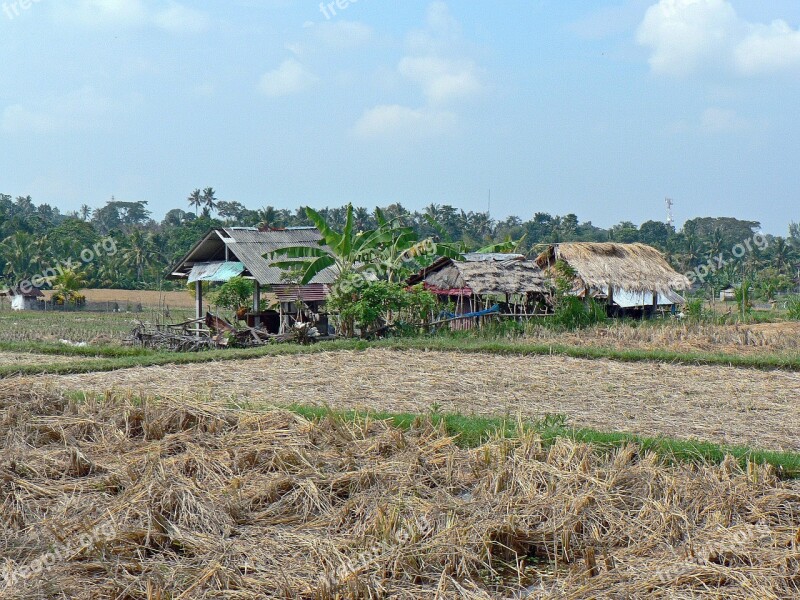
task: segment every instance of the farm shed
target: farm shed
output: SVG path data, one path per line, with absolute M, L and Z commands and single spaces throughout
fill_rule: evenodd
M 28 291 L 24 291 L 9 289 L 10 290 L 0 292 L 0 297 L 5 298 L 9 298 L 11 302 L 11 308 L 16 311 L 35 310 L 40 308 L 40 304 L 44 298 L 43 292 L 39 289 L 35 287 Z
M 508 316 L 527 316 L 544 313 L 546 309 L 545 299 L 551 291 L 543 273 L 537 264 L 518 254 L 464 254 L 462 261 L 442 257 L 409 279 L 409 285 L 422 284 L 426 289 L 434 293 L 443 301 L 456 307 L 451 317 L 463 322 L 463 327 L 470 327 L 478 318 L 491 314 L 500 314 Z
M 674 270 L 659 251 L 645 244 L 593 243 L 564 243 L 551 245 L 536 258 L 536 263 L 554 279 L 558 276 L 554 267 L 561 260 L 574 272 L 575 279 L 573 292 L 582 297 L 590 296 L 605 303 L 611 315 L 651 315 L 660 309 L 669 309 L 686 302 L 678 292 L 690 288 L 688 279 Z
M 328 329 L 325 317 L 320 314 L 329 293 L 329 287 L 335 280 L 336 272 L 329 268 L 320 273 L 307 285 L 302 286 L 286 283 L 282 269 L 273 265 L 274 259 L 269 256 L 285 248 L 299 246 L 318 247 L 322 236 L 314 227 L 260 230 L 255 228 L 232 227 L 211 230 L 179 261 L 170 270 L 170 279 L 184 279 L 195 284 L 197 315 L 198 320 L 204 316 L 202 282 L 225 282 L 236 276 L 242 276 L 255 282 L 255 291 L 251 311 L 247 316 L 248 324 L 255 326 L 265 323 L 269 329 L 275 329 L 274 323 L 278 323 L 277 329 L 285 329 L 297 321 L 314 321 Z M 279 312 L 262 310 L 261 301 L 262 291 L 272 292 L 277 296 L 280 308 Z

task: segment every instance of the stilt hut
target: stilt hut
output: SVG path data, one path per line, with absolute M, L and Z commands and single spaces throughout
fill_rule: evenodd
M 561 261 L 567 265 L 574 276 L 573 294 L 583 297 L 592 297 L 606 304 L 609 315 L 651 316 L 660 310 L 667 311 L 685 303 L 685 299 L 677 292 L 690 289 L 689 279 L 674 270 L 659 251 L 652 247 L 641 243 L 630 244 L 608 243 L 563 243 L 550 245 L 535 261 L 553 280 L 560 275 L 555 266 Z
M 547 309 L 546 297 L 550 292 L 543 273 L 537 264 L 518 254 L 466 254 L 461 261 L 448 258 L 441 258 L 409 279 L 409 285 L 421 284 L 440 298 L 444 304 L 454 309 L 447 315 L 453 319 L 452 327 L 458 329 L 472 328 L 484 318 L 490 315 L 499 315 L 509 318 L 531 316 L 545 313 Z
M 202 282 L 225 282 L 238 275 L 253 280 L 255 289 L 251 311 L 245 316 L 249 326 L 266 326 L 267 330 L 273 333 L 284 331 L 295 322 L 313 322 L 327 331 L 327 319 L 324 313 L 324 306 L 330 292 L 329 286 L 336 280 L 336 272 L 330 268 L 320 272 L 308 285 L 298 285 L 285 281 L 283 269 L 271 265 L 275 259 L 267 258 L 285 248 L 300 246 L 318 247 L 322 236 L 316 228 L 310 227 L 262 230 L 246 227 L 212 229 L 181 259 L 172 267 L 169 278 L 174 279 L 184 279 L 195 286 L 197 319 L 205 317 Z M 270 292 L 276 296 L 279 310 L 262 310 L 262 292 Z

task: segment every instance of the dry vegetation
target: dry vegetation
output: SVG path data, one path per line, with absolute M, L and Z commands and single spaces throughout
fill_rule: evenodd
M 178 309 L 192 309 L 194 305 L 194 298 L 186 291 L 174 291 L 164 292 L 144 290 L 89 289 L 80 291 L 90 303 L 116 303 L 120 305 L 121 309 L 125 310 L 126 306 L 140 304 L 144 307 L 166 307 Z M 50 290 L 44 293 L 48 300 L 52 294 Z
M 629 363 L 548 356 L 513 356 L 371 349 L 363 352 L 343 351 L 300 356 L 282 356 L 218 363 L 140 368 L 104 373 L 43 377 L 24 381 L 21 385 L 100 393 L 113 389 L 121 393 L 163 396 L 178 402 L 191 399 L 218 406 L 285 406 L 293 404 L 328 405 L 336 409 L 379 410 L 389 412 L 427 413 L 435 406 L 445 413 L 538 418 L 547 413 L 567 414 L 570 425 L 594 428 L 601 431 L 627 431 L 648 436 L 664 435 L 681 439 L 694 438 L 730 445 L 746 445 L 764 449 L 800 451 L 800 404 L 800 374 L 793 372 L 677 365 L 643 362 Z
M 77 361 L 76 357 L 52 355 L 47 355 L 28 353 L 20 353 L 4 352 L 0 351 L 0 366 L 7 366 L 11 365 L 16 366 L 42 365 L 61 364 Z M 96 360 L 90 357 L 81 357 L 80 361 Z
M 9 310 L 0 310 L 0 342 L 43 342 L 47 343 L 64 341 L 81 342 L 97 346 L 110 345 L 119 345 L 139 320 L 178 322 L 184 321 L 189 312 L 184 310 L 171 311 L 168 318 L 156 310 L 139 313 L 107 313 L 82 311 L 76 312 L 61 312 L 57 311 L 39 312 L 30 311 L 22 312 L 13 312 Z
M 315 424 L 281 411 L 260 413 L 167 403 L 142 406 L 115 399 L 76 404 L 54 395 L 34 395 L 6 382 L 0 389 L 0 569 L 12 584 L 0 589 L 1 598 L 304 598 L 309 599 L 428 598 L 791 598 L 800 594 L 799 483 L 778 483 L 770 469 L 753 466 L 742 473 L 732 460 L 720 466 L 667 467 L 630 446 L 603 457 L 586 446 L 563 442 L 545 449 L 533 433 L 466 451 L 425 422 L 405 433 L 378 421 L 349 424 L 329 419 Z
M 634 349 L 649 350 L 653 348 L 681 352 L 702 352 L 744 354 L 800 354 L 800 322 L 781 322 L 761 324 L 733 325 L 687 324 L 669 322 L 664 324 L 647 323 L 641 324 L 615 323 L 572 332 L 562 332 L 542 327 L 530 327 L 525 338 L 532 342 L 587 347 L 601 347 L 621 350 Z

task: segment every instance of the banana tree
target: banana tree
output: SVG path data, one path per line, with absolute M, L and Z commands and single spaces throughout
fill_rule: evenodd
M 379 278 L 396 279 L 405 261 L 433 253 L 459 258 L 460 254 L 447 245 L 437 245 L 431 240 L 418 241 L 412 229 L 401 225 L 397 220 L 387 221 L 378 210 L 375 216 L 379 224 L 376 229 L 365 231 L 356 231 L 353 207 L 351 203 L 346 209 L 342 232 L 335 231 L 321 214 L 310 208 L 306 208 L 307 217 L 317 228 L 323 237 L 318 246 L 298 246 L 285 248 L 271 254 L 269 258 L 276 259 L 272 266 L 301 273 L 299 280 L 300 285 L 308 284 L 317 275 L 326 269 L 333 268 L 337 274 L 337 280 L 347 279 L 356 274 L 370 273 Z

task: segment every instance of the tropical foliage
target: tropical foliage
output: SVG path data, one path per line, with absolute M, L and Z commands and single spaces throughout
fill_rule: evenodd
M 706 267 L 709 271 L 699 282 L 709 298 L 727 286 L 739 286 L 745 276 L 753 281 L 753 293 L 761 299 L 794 289 L 800 276 L 800 225 L 792 222 L 785 237 L 766 236 L 766 246 L 752 245 L 742 256 L 733 257 L 733 249 L 753 238 L 758 222 L 710 217 L 688 220 L 679 231 L 658 220 L 638 225 L 626 221 L 605 229 L 582 221 L 574 213 L 561 216 L 538 212 L 524 219 L 513 215 L 497 221 L 485 213 L 465 211 L 446 205 L 431 204 L 420 211 L 410 211 L 396 203 L 376 211 L 350 206 L 320 209 L 309 213 L 307 209 L 289 210 L 267 206 L 256 211 L 234 200 L 219 200 L 215 189 L 208 186 L 194 190 L 190 195 L 156 222 L 146 201 L 124 201 L 114 198 L 98 209 L 85 205 L 67 214 L 48 204 L 35 204 L 30 196 L 13 197 L 0 193 L 0 276 L 9 283 L 18 282 L 70 260 L 79 265 L 88 287 L 156 289 L 177 285 L 163 279 L 169 267 L 211 228 L 228 226 L 285 227 L 317 225 L 321 219 L 336 236 L 325 242 L 335 254 L 300 257 L 319 260 L 313 269 L 340 261 L 339 267 L 359 269 L 365 264 L 377 264 L 380 277 L 396 281 L 426 257 L 416 255 L 413 242 L 427 241 L 441 252 L 498 247 L 527 254 L 537 253 L 545 243 L 569 241 L 596 241 L 643 242 L 662 250 L 674 266 L 683 272 Z M 107 238 L 114 239 L 118 251 L 84 264 L 79 254 Z

